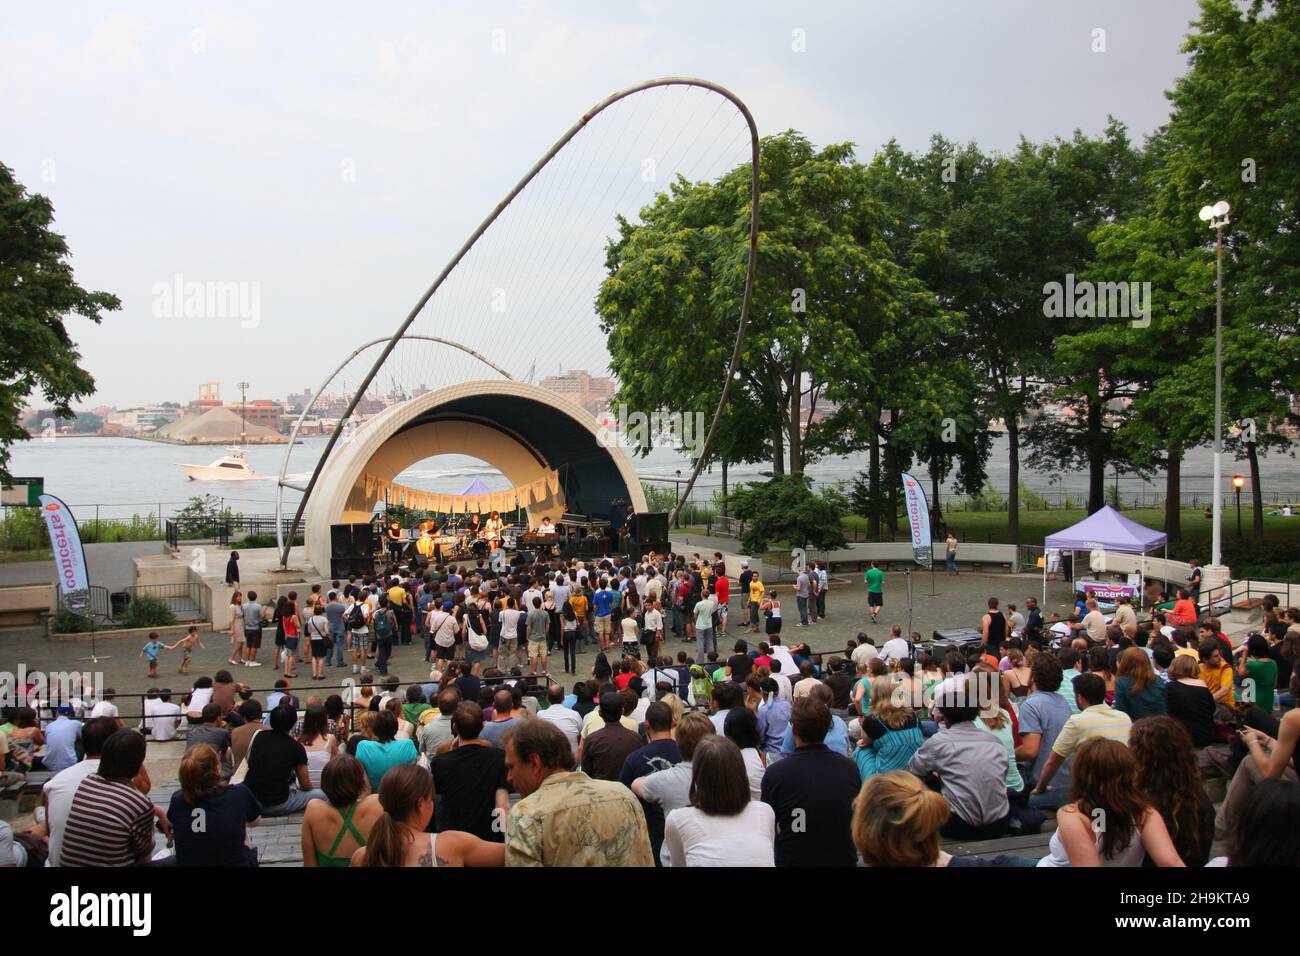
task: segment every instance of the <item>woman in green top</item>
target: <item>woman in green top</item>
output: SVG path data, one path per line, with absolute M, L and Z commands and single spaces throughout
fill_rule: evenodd
M 1130 646 L 1119 655 L 1118 672 L 1115 683 L 1115 709 L 1125 713 L 1135 722 L 1146 717 L 1165 716 L 1167 712 L 1166 686 L 1157 678 L 1151 660 L 1144 649 Z
M 322 771 L 321 786 L 329 802 L 315 799 L 308 804 L 302 824 L 302 843 L 303 863 L 304 867 L 339 868 L 348 867 L 352 853 L 365 845 L 373 824 L 383 812 L 376 795 L 370 793 L 369 781 L 364 767 L 352 756 L 341 754 L 333 758 Z
M 1248 703 L 1254 703 L 1268 715 L 1274 710 L 1278 671 L 1277 664 L 1270 656 L 1267 639 L 1261 634 L 1252 634 L 1237 652 L 1241 657 L 1237 674 L 1242 678 L 1241 701 Z

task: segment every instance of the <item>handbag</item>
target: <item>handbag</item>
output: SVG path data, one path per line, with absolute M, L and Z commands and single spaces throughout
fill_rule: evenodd
M 256 738 L 263 732 L 264 728 L 258 728 L 252 735 L 243 758 L 231 777 L 229 781 L 231 785 L 239 784 L 243 783 L 248 771 L 250 757 Z

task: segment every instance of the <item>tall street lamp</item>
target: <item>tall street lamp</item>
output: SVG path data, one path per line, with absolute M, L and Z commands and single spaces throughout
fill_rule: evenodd
M 1215 404 L 1213 486 L 1214 490 L 1211 565 L 1218 567 L 1221 561 L 1221 532 L 1222 426 L 1222 240 L 1223 230 L 1229 223 L 1230 203 L 1220 200 L 1212 206 L 1203 206 L 1198 217 L 1216 231 L 1216 316 L 1215 339 Z
M 1244 484 L 1244 476 L 1240 474 L 1235 474 L 1232 479 L 1232 483 L 1235 490 L 1237 525 L 1237 535 L 1239 538 L 1242 534 L 1241 515 L 1241 491 Z

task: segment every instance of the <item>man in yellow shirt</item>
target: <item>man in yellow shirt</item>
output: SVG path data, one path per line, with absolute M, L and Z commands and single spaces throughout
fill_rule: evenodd
M 761 616 L 759 612 L 759 606 L 763 598 L 765 589 L 758 573 L 756 571 L 750 581 L 749 590 L 749 605 L 750 633 L 758 633 Z
M 575 588 L 569 597 L 568 604 L 573 610 L 576 619 L 579 644 L 578 649 L 579 653 L 585 653 L 586 644 L 590 641 L 589 633 L 588 608 L 589 603 L 585 594 L 580 588 Z
M 390 606 L 397 621 L 398 629 L 398 638 L 401 645 L 408 645 L 411 640 L 411 623 L 413 615 L 412 603 L 407 591 L 395 577 L 392 584 L 387 593 Z
M 1200 678 L 1212 692 L 1216 703 L 1231 707 L 1234 699 L 1233 688 L 1233 668 L 1223 660 L 1219 642 L 1213 639 L 1201 641 L 1199 646 L 1200 668 Z

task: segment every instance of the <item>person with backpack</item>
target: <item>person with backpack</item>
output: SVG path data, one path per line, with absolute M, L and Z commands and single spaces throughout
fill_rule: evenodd
M 457 632 L 457 623 L 453 615 L 444 606 L 434 604 L 427 617 L 427 629 L 430 635 L 434 653 L 438 661 L 450 661 L 454 656 Z
M 692 664 L 689 671 L 691 680 L 690 679 L 688 705 L 693 706 L 703 705 L 707 707 L 712 700 L 713 688 L 713 682 L 704 666 L 697 664 Z
M 370 615 L 369 605 L 364 601 L 364 592 L 360 592 L 361 598 L 355 593 L 349 597 L 344 617 L 345 624 L 348 630 L 348 639 L 352 661 L 352 673 L 357 674 L 364 670 L 369 633 L 368 623 Z
M 393 638 L 398 629 L 397 621 L 391 608 L 387 595 L 381 595 L 379 599 L 379 606 L 372 616 L 372 623 L 377 651 L 377 671 L 381 674 L 386 674 L 389 660 L 391 656 Z

